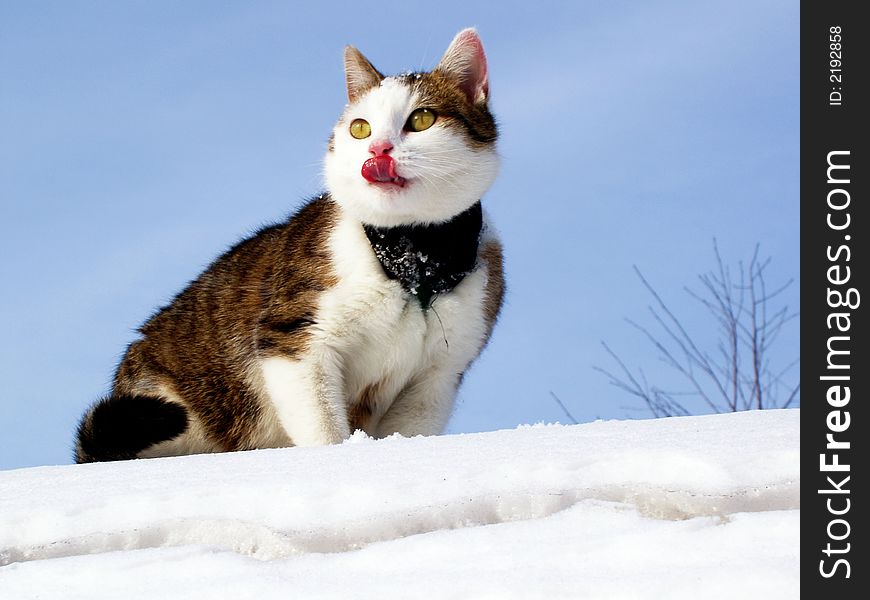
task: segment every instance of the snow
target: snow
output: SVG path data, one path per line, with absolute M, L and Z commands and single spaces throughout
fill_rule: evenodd
M 358 432 L 342 445 L 0 471 L 0 599 L 124 599 L 419 598 L 798 598 L 799 486 L 799 409 L 639 421 L 601 421 L 577 426 L 543 425 L 479 434 L 373 440 Z

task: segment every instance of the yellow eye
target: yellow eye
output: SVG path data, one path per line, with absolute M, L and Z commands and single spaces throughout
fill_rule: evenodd
M 354 119 L 350 125 L 350 132 L 352 136 L 357 139 L 363 139 L 369 137 L 371 134 L 371 126 L 365 119 Z
M 434 111 L 427 108 L 420 108 L 413 111 L 409 117 L 405 127 L 406 130 L 416 132 L 422 131 L 428 129 L 435 123 L 437 116 Z

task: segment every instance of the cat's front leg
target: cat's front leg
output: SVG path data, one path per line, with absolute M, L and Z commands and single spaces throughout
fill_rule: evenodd
M 460 376 L 455 370 L 444 367 L 433 367 L 416 375 L 397 397 L 378 424 L 376 436 L 380 438 L 396 433 L 409 437 L 417 435 L 436 435 L 441 433 L 446 426 L 451 414 Z
M 311 446 L 338 443 L 348 438 L 350 434 L 341 373 L 336 362 L 328 356 L 298 360 L 282 357 L 274 357 L 263 360 L 261 367 L 266 392 L 276 412 L 281 425 L 295 446 Z

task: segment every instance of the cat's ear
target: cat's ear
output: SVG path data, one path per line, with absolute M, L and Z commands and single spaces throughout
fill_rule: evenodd
M 360 51 L 353 47 L 348 45 L 344 51 L 344 58 L 347 92 L 349 101 L 353 102 L 364 93 L 371 88 L 380 84 L 384 77 L 362 54 Z
M 487 63 L 482 43 L 478 34 L 474 28 L 467 28 L 458 33 L 441 59 L 435 70 L 451 77 L 459 83 L 459 87 L 473 104 L 485 104 L 489 95 Z

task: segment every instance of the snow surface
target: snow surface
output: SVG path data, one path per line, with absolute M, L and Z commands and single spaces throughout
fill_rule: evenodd
M 640 421 L 607 421 L 574 426 L 543 425 L 479 434 L 373 440 L 358 432 L 341 446 L 295 448 L 86 465 L 30 468 L 0 473 L 0 598 L 126 599 L 451 598 L 793 598 L 799 597 L 799 409 Z

